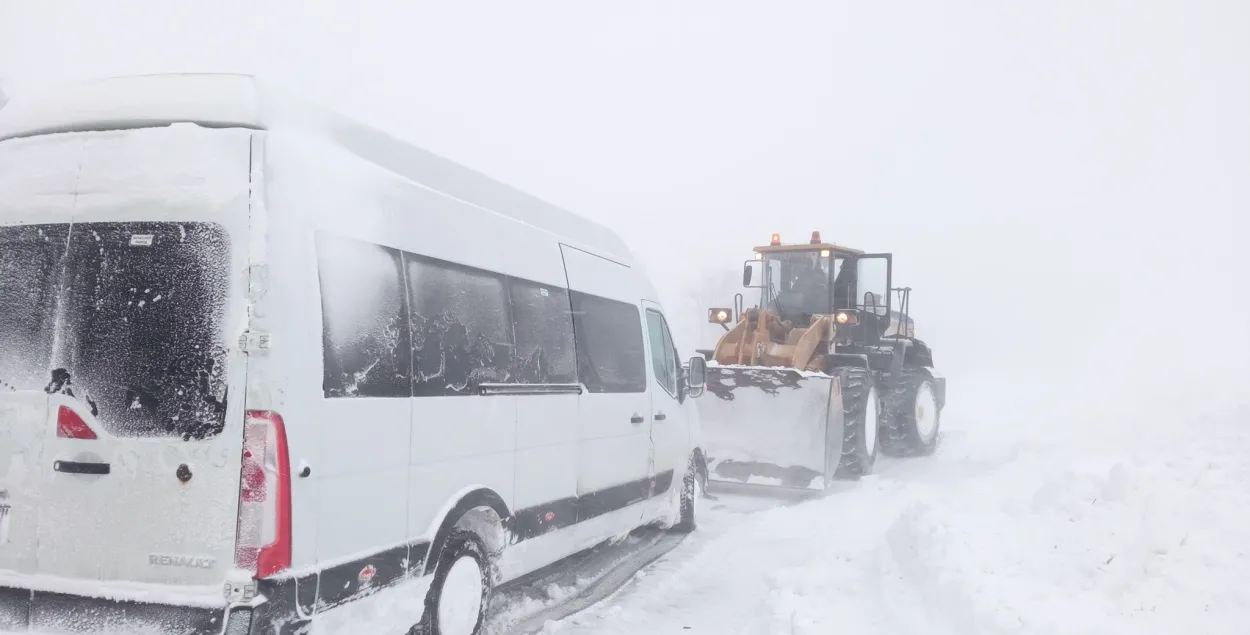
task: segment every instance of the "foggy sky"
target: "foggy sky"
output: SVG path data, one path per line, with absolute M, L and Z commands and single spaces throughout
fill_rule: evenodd
M 0 0 L 0 79 L 11 94 L 57 80 L 140 72 L 237 71 L 263 73 L 340 110 L 618 230 L 644 262 L 660 288 L 684 354 L 711 345 L 720 329 L 702 323 L 706 304 L 728 305 L 743 260 L 774 231 L 796 242 L 818 229 L 826 240 L 896 255 L 896 282 L 913 286 L 913 316 L 954 386 L 1013 377 L 1099 394 L 1104 384 L 1127 395 L 1182 398 L 1157 391 L 1170 386 L 1198 401 L 1247 394 L 1250 346 L 1246 257 L 1239 253 L 1250 219 L 1250 3 L 1229 1 L 862 2 L 824 1 L 428 2 L 401 9 L 396 2 L 64 2 Z

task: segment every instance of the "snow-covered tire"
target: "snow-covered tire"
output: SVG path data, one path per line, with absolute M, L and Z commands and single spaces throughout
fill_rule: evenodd
M 878 449 L 878 441 L 881 418 L 881 401 L 869 371 L 861 368 L 847 368 L 841 373 L 844 413 L 842 455 L 835 475 L 837 479 L 852 480 L 872 473 Z
M 881 442 L 883 452 L 890 456 L 904 457 L 930 455 L 937 449 L 940 432 L 940 410 L 933 378 L 929 371 L 922 367 L 903 368 L 900 377 L 890 379 L 890 387 L 885 400 L 885 421 Z
M 686 473 L 683 479 L 679 502 L 679 512 L 677 521 L 670 529 L 675 532 L 686 533 L 694 531 L 697 527 L 697 515 L 699 500 L 706 489 L 707 477 L 696 456 L 692 455 L 689 460 Z
M 440 554 L 431 585 L 425 599 L 425 608 L 422 621 L 410 630 L 409 635 L 480 635 L 485 620 L 493 585 L 490 560 L 482 540 L 475 533 L 453 528 Z

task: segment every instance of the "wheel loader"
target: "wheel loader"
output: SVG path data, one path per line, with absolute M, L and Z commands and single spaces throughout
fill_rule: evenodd
M 822 241 L 817 231 L 806 244 L 782 244 L 777 233 L 744 264 L 743 287 L 759 291 L 759 305 L 744 310 L 742 293 L 735 296 L 734 306 L 710 308 L 707 319 L 727 329 L 713 350 L 700 351 L 708 360 L 707 390 L 710 398 L 699 400 L 709 481 L 821 490 L 841 479 L 855 479 L 871 473 L 878 455 L 911 456 L 931 454 L 937 447 L 946 383 L 934 370 L 932 350 L 915 335 L 914 323 L 908 314 L 911 287 L 893 288 L 892 254 L 869 253 Z

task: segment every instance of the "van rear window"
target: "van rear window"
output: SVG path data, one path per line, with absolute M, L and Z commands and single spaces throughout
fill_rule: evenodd
M 0 227 L 0 332 L 0 379 L 16 390 L 42 389 L 74 396 L 85 403 L 112 435 L 127 437 L 177 437 L 200 440 L 220 433 L 225 423 L 227 350 L 222 339 L 230 283 L 228 234 L 220 225 L 204 223 L 146 223 L 140 222 Z
M 54 338 L 55 314 L 69 232 L 69 225 L 26 225 L 13 227 L 0 227 L 0 391 L 41 390 L 48 384 Z

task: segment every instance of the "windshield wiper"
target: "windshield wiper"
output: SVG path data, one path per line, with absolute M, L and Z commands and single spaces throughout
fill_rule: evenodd
M 780 301 L 779 295 L 776 290 L 771 281 L 769 283 L 769 290 L 775 304 L 777 308 L 778 318 L 786 312 Z

